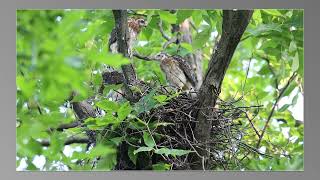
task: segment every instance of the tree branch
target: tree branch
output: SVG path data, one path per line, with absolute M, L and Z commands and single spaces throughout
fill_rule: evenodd
M 158 24 L 160 33 L 161 33 L 162 37 L 168 41 L 170 41 L 171 38 L 166 34 L 165 33 L 162 26 L 162 21 L 161 18 Z
M 265 124 L 261 133 L 258 141 L 256 147 L 258 149 L 265 133 L 266 129 L 267 128 L 273 114 L 276 106 L 277 106 L 278 103 L 285 91 L 293 80 L 294 80 L 297 75 L 297 73 L 293 73 L 291 77 L 289 79 L 287 83 L 281 91 L 274 104 L 273 105 L 273 106 L 269 115 Z
M 128 46 L 127 42 L 129 37 L 128 27 L 127 20 L 127 11 L 125 10 L 113 10 L 113 12 L 115 20 L 117 36 L 118 52 L 122 54 L 123 54 L 124 57 L 128 57 L 129 58 L 128 50 Z M 131 63 L 127 65 L 123 65 L 121 66 L 124 76 L 124 89 L 126 97 L 130 102 L 136 102 L 137 100 L 137 96 L 136 98 L 130 88 L 130 84 L 131 85 L 135 84 L 137 78 L 136 75 L 135 71 Z
M 81 123 L 79 120 L 66 124 L 63 124 L 59 125 L 56 129 L 54 128 L 49 128 L 48 131 L 51 132 L 55 130 L 59 131 L 63 131 L 64 129 L 68 129 L 77 127 L 82 124 Z
M 64 145 L 68 145 L 77 143 L 80 144 L 86 144 L 90 142 L 88 138 L 87 138 L 71 137 L 67 139 L 64 143 Z M 39 143 L 43 146 L 47 147 L 50 146 L 50 141 L 46 140 L 41 141 Z
M 133 55 L 135 57 L 142 60 L 149 61 L 153 61 L 154 59 L 154 57 L 144 56 L 143 56 L 136 52 L 134 52 Z
M 208 70 L 203 82 L 200 88 L 198 97 L 200 102 L 197 117 L 198 122 L 195 129 L 195 136 L 197 140 L 205 144 L 210 138 L 210 134 L 212 126 L 212 123 L 207 117 L 212 115 L 213 111 L 213 108 L 216 104 L 216 102 L 221 90 L 221 85 L 227 69 L 231 61 L 234 52 L 251 18 L 253 11 L 251 10 L 224 10 L 223 13 L 222 34 L 216 49 L 212 55 L 209 64 Z M 202 169 L 201 160 L 197 158 L 196 164 L 192 169 Z M 208 152 L 205 150 L 200 150 L 200 154 L 206 159 L 208 158 Z

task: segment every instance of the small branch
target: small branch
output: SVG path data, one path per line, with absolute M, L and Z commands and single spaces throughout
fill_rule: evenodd
M 253 151 L 259 154 L 260 155 L 264 156 L 268 158 L 273 158 L 273 157 L 267 154 L 262 153 L 258 150 L 260 149 L 255 148 L 244 143 L 240 142 L 240 146 L 241 145 L 245 148 Z
M 162 22 L 161 18 L 159 22 L 158 26 L 159 24 L 159 29 L 161 34 L 163 38 L 167 40 L 163 46 L 163 49 L 166 49 L 169 45 L 178 41 L 180 37 L 179 33 L 178 33 L 180 28 L 179 25 L 174 24 L 170 25 L 172 26 L 172 34 L 173 34 L 177 32 L 178 34 L 174 36 L 171 37 L 171 38 L 166 34 L 165 33 L 162 26 Z
M 248 67 L 246 71 L 246 75 L 242 89 L 242 95 L 243 97 L 243 93 L 245 88 L 246 83 L 249 73 L 252 59 L 253 58 L 251 54 L 251 58 L 250 58 Z
M 253 122 L 251 121 L 255 118 L 251 119 L 247 113 L 246 111 L 245 113 L 247 118 L 251 126 L 251 127 L 255 132 L 255 133 L 258 137 L 259 139 L 261 136 L 256 127 L 255 127 Z
M 274 104 L 273 105 L 272 109 L 268 117 L 266 122 L 260 135 L 260 137 L 256 146 L 257 150 L 258 149 L 265 133 L 267 127 L 269 123 L 274 112 L 275 108 L 277 105 L 283 94 L 290 84 L 295 78 L 297 75 L 297 73 L 293 73 L 292 75 L 285 86 L 281 91 Z
M 80 125 L 82 123 L 79 121 L 74 121 L 74 122 L 67 124 L 61 124 L 57 129 L 57 131 L 61 131 L 65 129 L 75 128 L 76 127 Z
M 52 128 L 48 128 L 50 129 L 47 131 L 51 132 L 55 130 L 59 131 L 63 131 L 64 129 L 68 129 L 77 127 L 82 124 L 81 123 L 81 122 L 77 120 L 77 121 L 72 122 L 67 124 L 63 124 L 59 125 L 56 129 Z
M 134 52 L 133 55 L 135 57 L 142 60 L 149 61 L 154 61 L 155 59 L 153 57 L 143 56 L 136 52 Z
M 245 37 L 240 40 L 241 42 L 253 36 L 249 35 Z
M 168 41 L 170 41 L 171 38 L 166 34 L 165 33 L 162 26 L 162 21 L 161 18 L 158 24 L 160 32 L 162 36 L 162 37 Z
M 230 111 L 228 110 L 240 109 L 244 109 L 259 108 L 264 106 L 262 105 L 254 105 L 250 106 L 243 106 L 228 108 L 226 109 L 222 108 L 218 108 L 219 110 Z
M 190 24 L 193 29 L 197 32 L 198 32 L 198 30 L 194 23 L 190 21 L 189 22 Z
M 148 17 L 146 16 L 148 15 L 144 14 L 138 13 L 134 10 L 130 9 L 129 11 L 128 9 L 128 14 L 136 16 Z
M 268 68 L 275 79 L 275 83 L 274 81 L 277 90 L 279 90 L 278 79 L 275 72 L 272 67 L 270 62 L 270 58 L 269 60 L 268 55 L 262 56 L 258 55 L 259 57 L 267 62 Z
M 166 42 L 163 46 L 163 49 L 165 49 L 171 44 L 176 42 L 177 41 L 177 37 L 175 36 L 173 37 Z
M 77 143 L 80 144 L 85 144 L 90 142 L 88 138 L 70 137 L 72 138 L 68 138 L 64 143 L 64 145 L 68 145 Z M 50 142 L 48 140 L 45 140 L 38 142 L 43 146 L 47 147 L 50 146 Z

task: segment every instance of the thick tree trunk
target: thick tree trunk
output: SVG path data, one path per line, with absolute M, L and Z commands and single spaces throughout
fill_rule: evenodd
M 251 18 L 253 11 L 249 10 L 224 10 L 223 15 L 222 34 L 217 46 L 212 55 L 209 64 L 207 73 L 199 90 L 198 98 L 200 103 L 198 112 L 197 117 L 198 122 L 195 129 L 195 138 L 203 145 L 197 150 L 202 157 L 203 158 L 197 157 L 195 161 L 196 165 L 192 169 L 201 169 L 206 168 L 206 162 L 209 156 L 209 153 L 206 149 L 206 144 L 210 139 L 210 134 L 212 126 L 212 122 L 210 118 L 214 115 L 214 108 L 216 104 L 217 99 L 221 91 L 221 85 L 227 69 L 230 63 L 235 50 Z

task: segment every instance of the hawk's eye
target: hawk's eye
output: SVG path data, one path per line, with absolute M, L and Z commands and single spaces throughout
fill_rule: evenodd
M 138 22 L 140 25 L 145 25 L 146 23 L 144 19 L 139 19 Z

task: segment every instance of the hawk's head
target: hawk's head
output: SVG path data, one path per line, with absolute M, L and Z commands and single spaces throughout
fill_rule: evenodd
M 154 58 L 156 60 L 161 61 L 169 57 L 169 54 L 168 54 L 164 52 L 159 52 L 161 53 L 156 54 Z
M 129 18 L 128 20 L 128 24 L 129 28 L 133 29 L 134 31 L 138 33 L 140 32 L 142 28 L 147 26 L 147 22 L 142 18 Z
M 140 27 L 146 27 L 147 25 L 147 23 L 144 19 L 140 18 L 135 20 L 137 21 L 136 22 L 139 26 Z

